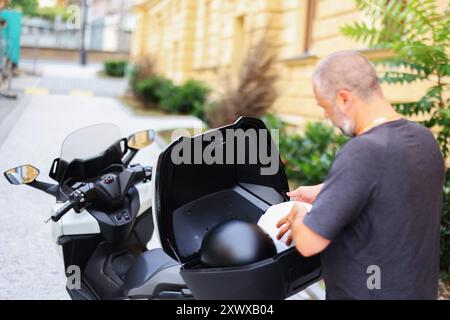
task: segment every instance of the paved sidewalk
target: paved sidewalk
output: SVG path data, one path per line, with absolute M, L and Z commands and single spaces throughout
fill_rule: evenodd
M 17 105 L 18 101 L 16 100 L 12 100 L 4 98 L 3 99 L 0 95 L 0 125 L 1 127 L 2 123 L 8 115 L 9 114 L 14 110 L 15 105 Z
M 21 67 L 26 73 L 18 79 L 14 79 L 13 83 L 15 91 L 34 94 L 60 94 L 75 95 L 116 97 L 124 94 L 127 88 L 127 82 L 125 78 L 116 78 L 100 76 L 98 72 L 102 71 L 102 64 L 87 65 L 82 67 L 74 63 L 54 63 L 47 61 L 39 62 L 35 72 L 41 76 L 31 76 L 30 73 L 33 69 L 31 61 L 21 62 Z

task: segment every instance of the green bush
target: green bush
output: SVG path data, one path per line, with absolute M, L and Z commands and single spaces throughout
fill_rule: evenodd
M 67 21 L 70 17 L 71 12 L 67 10 L 66 9 L 65 7 L 61 6 L 54 6 L 50 7 L 39 7 L 30 14 L 31 16 L 35 16 L 54 22 L 58 16 L 61 17 L 62 21 Z
M 127 72 L 126 74 L 129 84 L 130 89 L 135 96 L 138 96 L 137 84 L 140 81 L 156 75 L 156 71 L 155 60 L 151 57 L 147 56 L 142 58 L 138 61 L 129 64 L 127 68 Z
M 207 97 L 210 91 L 208 87 L 199 81 L 193 80 L 189 80 L 180 86 L 175 85 L 171 80 L 159 75 L 153 74 L 144 78 L 141 76 L 144 74 L 143 69 L 147 70 L 149 67 L 143 68 L 133 65 L 128 72 L 129 83 L 134 95 L 145 103 L 150 103 L 169 113 L 186 114 L 191 114 L 205 121 L 205 107 L 207 104 Z
M 183 84 L 172 89 L 166 88 L 162 92 L 161 107 L 165 110 L 171 113 L 192 114 L 200 118 L 204 118 L 204 105 L 206 104 L 207 96 L 210 90 L 205 85 L 198 81 L 194 80 L 189 80 Z
M 337 152 L 343 144 L 347 141 L 346 137 L 335 132 L 334 128 L 321 122 L 316 122 L 308 123 L 303 134 L 294 133 L 289 134 L 284 123 L 280 119 L 273 115 L 265 115 L 263 119 L 269 129 L 279 129 L 279 151 L 285 170 L 288 179 L 298 185 L 314 185 L 323 182 L 334 158 Z
M 138 83 L 144 80 L 146 78 L 151 76 L 149 75 L 146 77 L 139 77 L 140 73 L 140 69 L 138 65 L 134 64 L 130 64 L 127 69 L 126 76 L 128 80 L 129 87 L 134 96 L 140 98 L 139 95 Z
M 105 73 L 109 76 L 116 77 L 124 77 L 127 64 L 127 62 L 123 60 L 116 60 L 118 61 L 113 60 L 109 60 L 104 62 L 104 69 Z
M 18 9 L 25 15 L 31 16 L 35 16 L 37 11 L 39 10 L 39 1 L 37 0 L 11 0 L 6 3 L 10 8 L 14 9 Z
M 440 263 L 441 265 L 441 269 L 445 271 L 446 277 L 450 280 L 450 223 L 450 169 L 447 169 L 444 190 L 443 213 L 441 227 L 441 259 Z
M 143 101 L 151 103 L 156 104 L 160 103 L 163 98 L 170 94 L 171 92 L 176 90 L 176 86 L 172 83 L 172 81 L 161 76 L 153 75 L 143 80 L 137 81 L 135 85 L 135 95 Z

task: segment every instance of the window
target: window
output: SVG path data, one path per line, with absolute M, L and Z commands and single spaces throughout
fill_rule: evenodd
M 303 53 L 308 53 L 311 47 L 312 40 L 313 22 L 315 14 L 315 10 L 316 2 L 318 0 L 306 0 L 307 2 L 306 7 L 306 11 L 305 18 L 306 16 L 305 27 L 304 32 L 305 32 L 303 48 Z
M 203 63 L 208 64 L 209 64 L 210 60 L 210 45 L 211 31 L 210 33 L 211 27 L 211 2 L 210 0 L 206 0 L 204 3 L 203 32 L 203 38 L 202 59 Z
M 234 26 L 233 50 L 233 54 L 232 63 L 233 67 L 238 67 L 241 62 L 243 58 L 244 49 L 245 43 L 245 18 L 244 16 L 240 16 L 235 19 Z

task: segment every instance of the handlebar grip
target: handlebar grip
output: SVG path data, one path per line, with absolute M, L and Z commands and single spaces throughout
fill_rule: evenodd
M 133 169 L 135 173 L 134 182 L 146 179 L 150 180 L 152 177 L 152 169 L 154 169 L 150 166 L 135 165 L 133 168 Z
M 74 208 L 77 202 L 76 200 L 71 200 L 69 201 L 68 201 L 60 208 L 56 211 L 56 213 L 51 216 L 51 220 L 55 222 L 59 221 L 62 217 L 65 214 L 69 211 Z

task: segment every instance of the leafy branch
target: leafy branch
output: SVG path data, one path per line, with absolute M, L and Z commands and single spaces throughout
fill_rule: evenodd
M 393 84 L 404 84 L 425 80 L 431 83 L 431 88 L 417 101 L 410 101 L 394 104 L 398 111 L 407 116 L 420 115 L 427 117 L 422 123 L 435 132 L 442 151 L 445 156 L 449 156 L 450 134 L 450 106 L 449 101 L 445 99 L 445 92 L 449 92 L 450 88 L 448 79 L 450 72 L 447 49 L 450 45 L 450 3 L 444 12 L 438 12 L 435 0 L 411 0 L 407 1 L 399 0 L 356 0 L 356 7 L 368 17 L 367 21 L 358 21 L 341 28 L 342 33 L 358 41 L 364 42 L 372 48 L 391 50 L 395 56 L 376 62 L 384 66 L 386 70 L 379 79 L 383 82 Z

